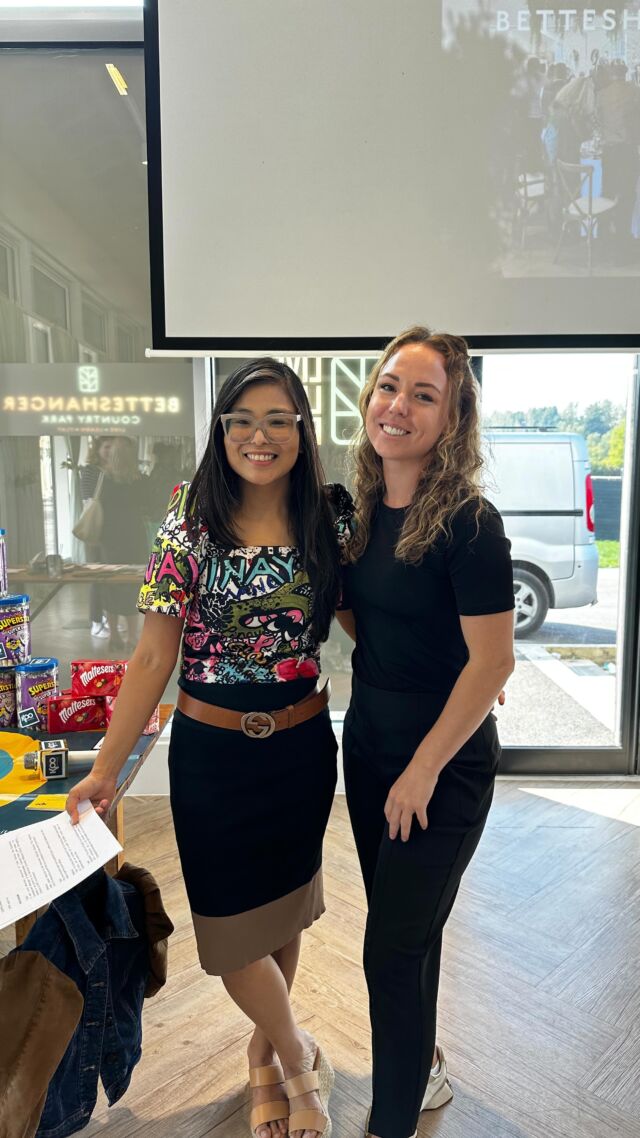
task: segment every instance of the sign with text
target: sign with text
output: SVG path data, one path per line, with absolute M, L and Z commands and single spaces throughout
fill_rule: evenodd
M 104 364 L 92 365 L 70 364 L 0 364 L 0 436 L 26 436 L 73 434 L 116 434 L 166 436 L 193 436 L 194 430 L 192 363 L 180 360 L 147 364 Z

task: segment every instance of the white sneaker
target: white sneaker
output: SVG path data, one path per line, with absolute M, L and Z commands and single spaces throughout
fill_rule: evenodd
M 438 1055 L 439 1065 L 436 1073 L 430 1075 L 420 1111 L 436 1109 L 444 1105 L 452 1099 L 453 1093 L 448 1077 L 445 1057 L 441 1047 L 437 1046 L 436 1050 Z
M 91 627 L 91 637 L 103 639 L 109 637 L 109 626 L 104 622 L 99 622 L 93 621 Z
M 436 1109 L 444 1105 L 452 1099 L 453 1092 L 449 1082 L 444 1054 L 439 1044 L 436 1048 L 439 1061 L 437 1072 L 429 1076 L 428 1082 L 420 1111 Z M 368 1132 L 370 1115 L 369 1111 L 365 1126 L 365 1136 Z M 417 1130 L 412 1137 L 417 1138 Z

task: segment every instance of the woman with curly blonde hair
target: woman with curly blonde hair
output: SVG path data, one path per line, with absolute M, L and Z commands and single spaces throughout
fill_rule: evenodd
M 509 547 L 499 514 L 480 494 L 481 457 L 477 389 L 464 339 L 415 326 L 393 339 L 375 367 L 361 395 L 362 430 L 355 444 L 356 530 L 344 579 L 342 625 L 354 639 L 352 700 L 344 722 L 343 747 L 347 799 L 369 905 L 364 952 L 372 1028 L 373 1100 L 368 1127 L 369 1138 L 407 1138 L 415 1133 L 420 1110 L 441 1106 L 452 1097 L 443 1052 L 436 1044 L 436 1011 L 442 934 L 463 874 L 480 840 L 491 802 L 500 749 L 491 708 L 513 667 L 513 586 Z

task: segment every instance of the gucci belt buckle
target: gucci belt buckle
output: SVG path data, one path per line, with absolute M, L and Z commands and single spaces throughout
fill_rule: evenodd
M 274 718 L 268 712 L 258 712 L 254 711 L 242 715 L 240 727 L 243 733 L 248 737 L 254 739 L 262 739 L 270 736 L 275 731 L 276 725 Z

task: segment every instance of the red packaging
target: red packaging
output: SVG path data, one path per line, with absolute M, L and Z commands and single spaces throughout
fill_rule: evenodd
M 160 729 L 160 717 L 159 719 L 160 709 L 158 704 L 151 717 L 143 731 L 143 735 L 149 735 L 158 733 Z
M 127 661 L 99 660 L 77 660 L 71 662 L 71 690 L 73 695 L 77 697 L 94 696 L 116 696 L 119 689 L 127 667 Z
M 105 730 L 108 724 L 107 700 L 103 697 L 89 696 L 79 696 L 67 692 L 58 696 L 47 699 L 47 731 L 51 734 L 62 734 L 77 731 L 94 731 Z
M 160 729 L 160 708 L 158 704 L 151 716 L 142 733 L 144 735 L 149 735 L 158 733 Z M 105 701 L 106 707 L 107 725 L 110 721 L 115 701 L 115 697 L 107 697 Z

